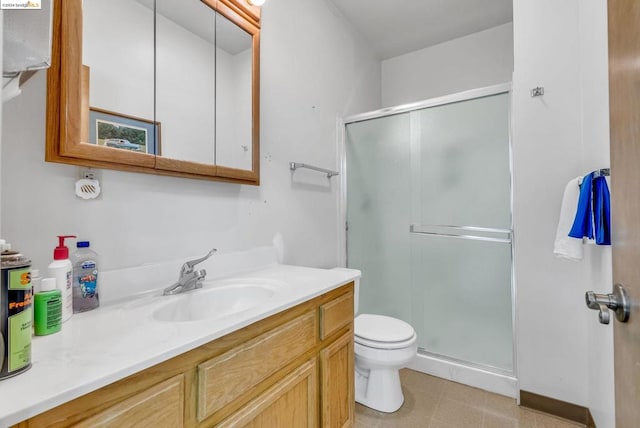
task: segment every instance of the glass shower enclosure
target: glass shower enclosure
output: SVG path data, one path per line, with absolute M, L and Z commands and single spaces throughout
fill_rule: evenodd
M 509 110 L 509 86 L 503 85 L 428 101 L 415 105 L 355 116 L 345 121 L 347 239 L 347 266 L 361 270 L 360 313 L 373 313 L 397 317 L 411 324 L 417 332 L 419 354 L 429 355 L 508 375 L 514 374 L 513 330 L 511 178 Z

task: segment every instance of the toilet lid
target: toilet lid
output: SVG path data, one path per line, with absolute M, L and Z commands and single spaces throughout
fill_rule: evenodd
M 415 334 L 414 330 L 411 325 L 401 320 L 391 317 L 380 315 L 366 314 L 362 314 L 355 317 L 354 328 L 355 336 L 370 341 L 381 342 L 385 343 L 402 342 L 412 339 Z

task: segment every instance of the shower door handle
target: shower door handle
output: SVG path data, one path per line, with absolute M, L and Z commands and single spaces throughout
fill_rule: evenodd
M 622 284 L 615 284 L 613 288 L 613 292 L 609 294 L 599 294 L 589 291 L 585 293 L 585 299 L 587 307 L 599 311 L 599 322 L 603 324 L 609 324 L 610 320 L 610 316 L 609 309 L 615 311 L 617 320 L 621 322 L 628 322 L 630 311 L 630 305 L 628 296 L 626 290 Z

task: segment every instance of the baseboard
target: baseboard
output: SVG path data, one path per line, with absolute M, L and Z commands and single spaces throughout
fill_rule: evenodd
M 590 428 L 596 428 L 593 418 L 588 408 L 537 394 L 521 390 L 520 393 L 520 405 L 532 409 L 560 417 L 583 424 Z

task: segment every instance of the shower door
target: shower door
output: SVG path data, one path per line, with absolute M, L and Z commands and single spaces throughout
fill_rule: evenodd
M 393 316 L 409 322 L 417 331 L 419 352 L 430 354 L 507 374 L 513 373 L 512 261 L 510 146 L 509 133 L 509 94 L 504 92 L 470 99 L 445 102 L 400 113 L 350 122 L 346 126 L 347 182 L 347 265 L 363 271 L 360 299 L 360 313 L 368 312 Z

